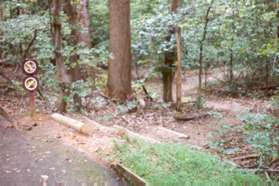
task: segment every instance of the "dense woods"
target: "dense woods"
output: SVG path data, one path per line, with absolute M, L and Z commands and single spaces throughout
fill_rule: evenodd
M 247 1 L 231 0 L 50 0 L 46 1 L 34 0 L 1 0 L 0 5 L 0 116 L 12 123 L 22 113 L 29 112 L 35 95 L 36 113 L 76 113 L 104 123 L 110 127 L 116 123 L 133 131 L 145 134 L 158 135 L 150 129 L 157 125 L 188 135 L 192 135 L 193 141 L 185 144 L 203 145 L 208 152 L 233 161 L 241 168 L 251 170 L 260 175 L 259 180 L 266 179 L 274 181 L 278 180 L 279 166 L 279 133 L 278 129 L 279 115 L 279 0 L 251 0 Z M 148 169 L 159 171 L 171 165 L 151 165 L 143 170 L 135 157 L 130 154 L 126 147 L 119 146 L 117 154 L 122 161 L 127 163 L 134 162 L 132 169 L 155 185 L 164 183 L 144 172 Z M 27 75 L 24 71 L 23 62 L 33 58 L 38 64 L 39 71 L 30 76 L 38 79 L 38 89 L 30 93 L 23 85 Z M 178 159 L 179 167 L 186 163 L 179 158 L 193 152 L 184 151 L 179 147 L 162 146 L 154 147 L 159 160 L 166 161 L 160 154 L 163 150 L 178 152 L 173 157 Z M 128 143 L 132 151 L 146 157 L 150 156 L 149 144 L 140 141 Z M 235 171 L 235 180 L 240 184 L 245 178 Z M 201 139 L 200 135 L 208 135 L 213 132 L 214 139 L 209 138 Z M 197 130 L 195 127 L 199 128 L 201 123 L 211 126 Z M 144 150 L 137 152 L 133 147 L 143 146 Z M 209 163 L 209 167 L 218 172 L 213 163 Z M 178 182 L 184 179 L 178 176 L 172 178 Z M 258 178 L 251 176 L 248 180 L 257 182 Z M 249 159 L 251 153 L 258 155 Z M 163 172 L 165 176 L 173 173 Z M 202 159 L 204 155 L 197 155 Z

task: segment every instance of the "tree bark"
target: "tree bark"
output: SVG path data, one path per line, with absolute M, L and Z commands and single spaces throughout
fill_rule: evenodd
M 80 0 L 79 16 L 79 20 L 82 32 L 80 33 L 79 37 L 79 41 L 83 43 L 86 47 L 90 47 L 92 46 L 91 42 L 90 25 L 89 5 L 89 0 Z
M 69 76 L 68 76 L 62 53 L 62 39 L 61 28 L 60 15 L 62 0 L 52 0 L 52 14 L 53 18 L 52 27 L 52 33 L 54 48 L 54 54 L 57 72 L 58 81 L 60 85 L 61 91 L 59 100 L 58 105 L 58 111 L 61 112 L 66 112 L 67 103 L 65 99 L 65 98 L 69 93 L 68 87 L 71 81 Z
M 229 80 L 231 85 L 232 85 L 234 77 L 233 68 L 234 67 L 233 62 L 234 55 L 233 54 L 233 50 L 231 47 L 230 51 L 230 55 L 229 70 Z
M 107 82 L 108 93 L 109 97 L 121 101 L 123 101 L 127 99 L 131 93 L 131 45 L 130 22 L 130 0 L 109 0 L 109 33 L 110 39 L 109 41 L 111 57 L 110 58 L 109 63 L 108 84 Z
M 178 27 L 176 29 L 176 34 L 177 52 L 177 57 L 176 74 L 176 107 L 177 111 L 181 111 L 182 101 L 182 67 L 182 59 L 181 42 L 181 29 L 182 28 Z
M 4 5 L 2 1 L 0 1 L 0 21 L 3 21 L 4 19 L 4 6 L 2 5 Z M 1 44 L 0 42 L 0 63 L 1 63 L 3 56 L 2 57 L 3 53 L 2 42 Z M 3 34 L 4 33 L 0 32 L 0 41 L 4 40 L 3 39 Z
M 166 102 L 172 102 L 173 100 L 172 91 L 173 87 L 172 85 L 174 76 L 174 72 L 172 66 L 174 65 L 176 56 L 176 52 L 174 51 L 169 51 L 164 54 L 165 59 L 164 60 L 164 64 L 162 72 L 163 80 L 163 101 Z M 173 13 L 175 13 L 180 5 L 181 1 L 179 0 L 172 0 L 171 7 L 172 8 L 170 8 Z M 166 39 L 169 42 L 171 38 L 172 35 L 175 34 L 174 28 L 174 24 L 170 29 L 169 27 L 169 34 Z
M 79 43 L 80 32 L 79 31 L 79 25 L 78 12 L 77 7 L 73 6 L 70 0 L 65 0 L 64 3 L 64 8 L 63 6 L 64 11 L 69 18 L 69 22 L 71 27 L 71 33 L 70 44 L 73 46 L 77 46 Z M 81 74 L 81 70 L 80 66 L 78 62 L 79 58 L 78 54 L 74 53 L 72 53 L 69 59 L 71 64 L 73 64 L 72 67 L 69 72 L 70 72 L 73 83 L 74 82 L 82 79 Z M 73 96 L 75 108 L 79 113 L 81 110 L 82 106 L 82 102 L 81 97 L 77 94 L 76 94 Z
M 90 28 L 90 19 L 88 11 L 88 0 L 81 0 L 80 3 L 80 7 L 78 8 L 69 1 L 67 0 L 68 1 L 64 1 L 64 11 L 67 15 L 69 17 L 69 21 L 71 26 L 71 40 L 70 42 L 72 46 L 74 46 L 83 45 L 87 47 L 91 47 L 91 38 L 89 30 Z M 78 54 L 74 53 L 70 56 L 70 63 L 74 65 L 70 71 L 73 83 L 74 82 L 83 79 L 82 74 L 82 68 L 78 62 L 80 57 Z M 75 94 L 73 98 L 74 99 L 75 107 L 78 112 L 80 112 L 82 107 L 82 102 L 81 97 L 77 94 Z

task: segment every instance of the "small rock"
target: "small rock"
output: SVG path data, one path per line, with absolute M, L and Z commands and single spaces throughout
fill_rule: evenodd
M 50 151 L 46 151 L 45 154 L 51 154 L 51 152 Z
M 22 171 L 19 169 L 14 172 L 19 173 Z

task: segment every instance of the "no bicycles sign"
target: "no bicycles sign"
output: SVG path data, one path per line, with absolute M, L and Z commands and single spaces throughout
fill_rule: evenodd
M 25 74 L 28 75 L 24 80 L 23 83 L 24 88 L 29 91 L 32 92 L 37 90 L 39 86 L 39 82 L 37 78 L 34 76 L 38 71 L 38 64 L 36 60 L 28 59 L 24 61 L 22 65 L 22 69 Z

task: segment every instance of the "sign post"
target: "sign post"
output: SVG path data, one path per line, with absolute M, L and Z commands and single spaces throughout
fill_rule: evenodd
M 24 88 L 29 92 L 30 113 L 31 117 L 33 117 L 35 113 L 36 109 L 36 103 L 35 105 L 36 97 L 36 92 L 39 86 L 39 82 L 37 78 L 34 75 L 37 73 L 38 69 L 38 65 L 37 61 L 29 59 L 28 59 L 24 61 L 22 66 L 23 72 L 28 76 L 24 79 L 23 84 Z

